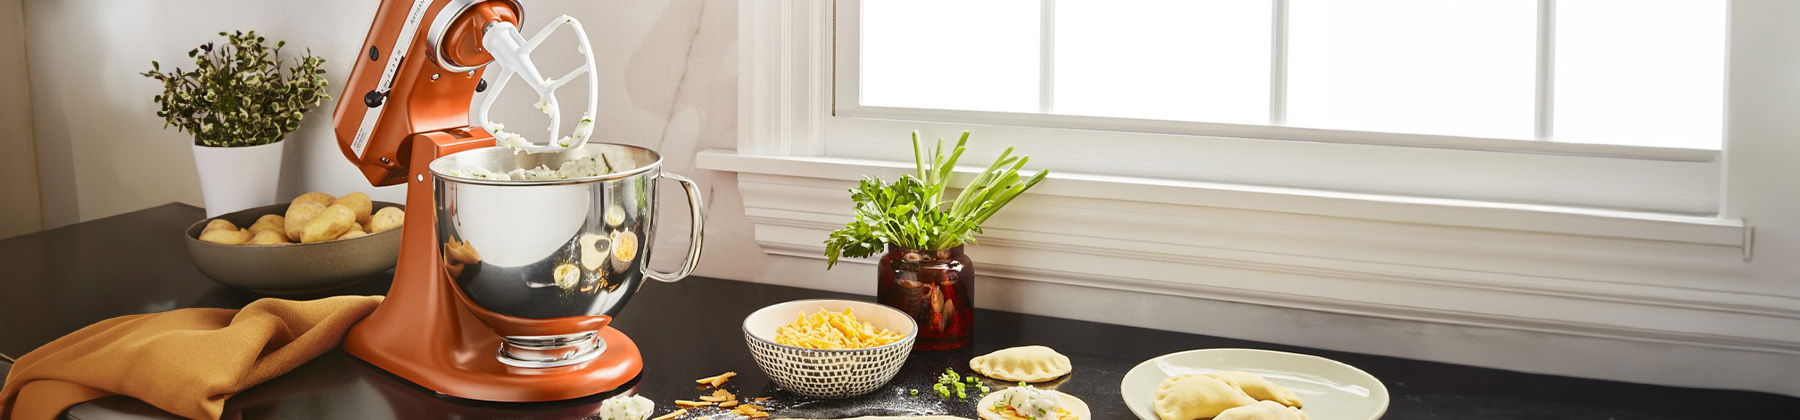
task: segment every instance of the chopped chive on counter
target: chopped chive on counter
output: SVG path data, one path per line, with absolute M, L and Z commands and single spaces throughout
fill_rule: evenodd
M 967 401 L 970 388 L 974 388 L 983 394 L 987 393 L 991 390 L 980 381 L 980 377 L 973 374 L 966 376 L 958 374 L 954 368 L 947 368 L 937 379 L 932 388 L 940 397 L 948 399 L 954 394 L 959 401 Z M 917 389 L 911 391 L 911 395 L 918 395 Z

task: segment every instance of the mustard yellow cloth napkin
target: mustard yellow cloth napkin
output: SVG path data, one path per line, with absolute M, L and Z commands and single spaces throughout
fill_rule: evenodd
M 382 296 L 341 296 L 309 301 L 296 301 L 268 298 L 257 300 L 240 310 L 196 308 L 107 319 L 60 338 L 19 358 L 0 389 L 0 419 L 51 419 L 75 404 L 116 394 L 134 397 L 166 411 L 190 418 L 220 418 L 227 397 L 285 373 L 337 346 L 348 329 L 375 309 Z

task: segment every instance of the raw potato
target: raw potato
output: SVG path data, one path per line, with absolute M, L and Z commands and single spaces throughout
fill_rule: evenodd
M 368 223 L 371 219 L 372 201 L 365 193 L 357 192 L 336 198 L 331 204 L 341 204 L 347 206 L 354 212 L 357 223 Z
M 357 237 L 366 236 L 367 232 L 359 224 L 352 223 L 349 230 L 335 239 L 348 239 Z
M 377 233 L 401 227 L 404 223 L 405 214 L 399 207 L 388 207 L 380 210 L 374 214 L 369 222 L 370 233 Z
M 321 192 L 310 192 L 294 198 L 283 213 L 261 215 L 251 224 L 241 229 L 230 221 L 219 219 L 209 220 L 203 228 L 199 239 L 215 243 L 235 245 L 277 245 L 320 242 L 353 238 L 402 227 L 404 223 L 404 212 L 398 208 L 386 208 L 372 214 L 373 202 L 367 194 L 359 192 L 337 197 Z
M 285 214 L 284 232 L 290 241 L 300 241 L 304 230 L 311 220 L 324 211 L 325 206 L 317 202 L 297 200 L 289 206 Z
M 264 231 L 273 231 L 281 234 L 285 236 L 285 219 L 282 215 L 272 214 L 268 214 L 262 216 L 247 229 L 254 234 L 258 234 Z
M 276 230 L 263 230 L 259 231 L 253 231 L 253 235 L 247 243 L 251 245 L 283 245 L 292 244 L 287 239 L 284 232 Z
M 319 204 L 322 206 L 328 206 L 333 203 L 334 199 L 331 195 L 320 192 L 310 192 L 297 197 L 291 201 L 291 203 L 312 202 Z
M 349 231 L 351 226 L 355 224 L 355 218 L 353 210 L 346 206 L 335 204 L 326 208 L 308 221 L 303 229 L 301 243 L 310 243 L 321 242 L 335 239 Z
M 202 231 L 202 234 L 216 230 L 221 230 L 236 231 L 240 229 L 229 221 L 222 219 L 214 219 L 206 224 Z
M 250 233 L 246 231 L 237 230 L 215 229 L 215 230 L 204 232 L 199 236 L 199 240 L 228 245 L 240 245 L 246 243 L 250 238 Z

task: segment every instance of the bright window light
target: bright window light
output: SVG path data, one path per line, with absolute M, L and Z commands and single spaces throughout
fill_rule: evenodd
M 1536 2 L 1516 0 L 1290 0 L 1288 125 L 1303 127 L 1517 139 L 1533 139 L 1535 134 Z
M 935 0 L 863 1 L 861 25 L 860 102 L 865 105 L 899 107 L 1012 112 L 1037 112 L 1039 108 L 1039 0 L 994 0 L 972 1 Z
M 1269 124 L 1272 33 L 1271 0 L 1192 1 L 1188 0 L 1122 0 L 1104 1 L 1078 0 L 1054 2 L 1054 98 L 1051 113 L 1169 120 Z
M 1556 12 L 1554 139 L 1558 141 L 1713 149 L 1720 148 L 1722 140 L 1726 12 L 1721 0 L 1558 0 Z
M 1108 126 L 1126 130 L 1141 122 L 1111 118 L 1297 127 L 1354 132 L 1350 136 L 1377 137 L 1385 133 L 1717 150 L 1723 142 L 1727 0 L 982 0 L 862 0 L 857 28 L 859 63 L 857 81 L 860 106 L 1046 114 L 1009 122 L 1030 124 L 1099 116 Z M 1187 125 L 1193 134 L 1206 134 L 1207 125 Z

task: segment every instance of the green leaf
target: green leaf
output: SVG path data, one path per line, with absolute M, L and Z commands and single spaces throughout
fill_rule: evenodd
M 862 258 L 878 253 L 887 245 L 918 249 L 943 249 L 974 242 L 981 231 L 980 225 L 1017 196 L 1044 179 L 1048 171 L 1038 171 L 1034 176 L 1022 180 L 1020 173 L 1030 159 L 1026 156 L 1012 156 L 1013 148 L 1007 148 L 964 188 L 953 201 L 945 202 L 943 195 L 950 187 L 955 165 L 965 154 L 970 135 L 966 130 L 950 150 L 942 139 L 934 147 L 927 149 L 918 141 L 918 131 L 912 133 L 915 168 L 912 174 L 903 175 L 890 184 L 873 177 L 865 177 L 850 190 L 853 220 L 843 228 L 830 233 L 825 242 L 829 268 L 842 257 Z
M 267 45 L 268 40 L 252 31 L 219 32 L 227 41 L 220 43 L 208 43 L 188 52 L 195 66 L 191 71 L 178 68 L 166 73 L 161 70 L 159 61 L 152 61 L 152 70 L 141 75 L 162 82 L 164 91 L 152 98 L 159 106 L 156 114 L 166 125 L 194 136 L 196 143 L 221 146 L 246 146 L 275 142 L 300 127 L 306 111 L 331 97 L 325 93 L 329 82 L 323 77 L 325 60 L 312 56 L 310 51 L 288 65 L 277 57 L 286 41 L 277 41 L 273 48 Z

